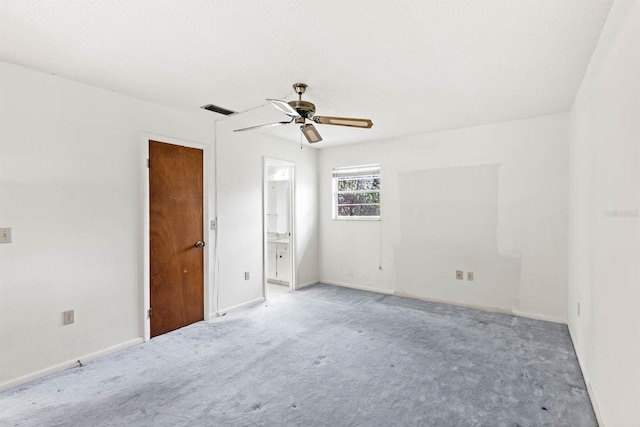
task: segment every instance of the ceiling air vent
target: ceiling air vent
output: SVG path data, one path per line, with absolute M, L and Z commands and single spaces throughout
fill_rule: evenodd
M 225 115 L 231 115 L 236 113 L 235 111 L 229 110 L 212 104 L 208 104 L 201 107 L 201 108 L 214 112 Z

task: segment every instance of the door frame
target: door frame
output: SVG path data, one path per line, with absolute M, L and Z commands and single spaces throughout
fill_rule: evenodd
M 148 166 L 149 152 L 149 141 L 154 141 L 191 148 L 203 150 L 203 239 L 207 244 L 203 249 L 204 315 L 204 320 L 210 319 L 215 311 L 211 308 L 212 286 L 213 282 L 210 273 L 210 258 L 214 251 L 212 243 L 209 223 L 210 205 L 208 201 L 212 200 L 210 194 L 212 187 L 209 183 L 210 179 L 211 162 L 210 158 L 212 151 L 209 145 L 162 135 L 141 132 L 141 146 L 142 184 L 142 220 L 143 224 L 142 231 L 142 288 L 140 292 L 140 318 L 144 341 L 150 341 L 150 320 L 148 313 L 150 306 L 150 213 L 149 170 Z
M 292 291 L 297 289 L 296 258 L 296 248 L 295 241 L 296 235 L 295 198 L 295 178 L 296 164 L 294 162 L 263 156 L 263 189 L 262 212 L 263 225 L 262 229 L 263 251 L 263 297 L 267 300 L 267 267 L 268 263 L 267 220 L 266 210 L 267 208 L 268 186 L 268 166 L 286 167 L 290 167 L 289 185 L 290 191 L 289 204 L 290 238 L 289 245 L 290 280 L 289 287 Z

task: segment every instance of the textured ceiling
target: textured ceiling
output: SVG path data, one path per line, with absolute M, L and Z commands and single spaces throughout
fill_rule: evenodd
M 324 138 L 323 146 L 391 138 L 406 135 L 563 112 L 570 108 L 609 10 L 610 0 L 431 0 L 400 1 L 368 0 L 303 2 L 298 0 L 230 1 L 213 0 L 169 1 L 0 0 L 0 59 L 6 61 L 142 99 L 183 109 L 195 109 L 210 102 L 239 112 L 263 104 L 265 98 L 284 97 L 295 99 L 291 84 L 300 80 L 310 86 L 304 98 L 316 104 L 317 114 L 372 118 L 375 126 L 369 130 L 317 125 Z M 286 117 L 270 106 L 233 118 L 239 127 L 281 120 Z M 299 131 L 293 124 L 266 132 L 299 142 Z

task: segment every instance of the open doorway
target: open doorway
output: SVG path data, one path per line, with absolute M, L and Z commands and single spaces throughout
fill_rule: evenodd
M 287 161 L 265 158 L 263 168 L 264 172 L 263 211 L 264 235 L 264 297 L 268 299 L 289 291 L 295 288 L 294 237 L 294 180 L 295 164 Z

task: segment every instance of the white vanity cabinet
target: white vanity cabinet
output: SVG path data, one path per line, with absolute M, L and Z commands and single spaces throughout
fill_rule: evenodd
M 267 280 L 271 282 L 283 284 L 288 284 L 290 279 L 289 254 L 289 243 L 273 242 L 268 242 L 268 253 L 267 276 Z
M 272 243 L 270 242 L 266 245 L 268 246 L 267 259 L 267 280 L 272 281 L 276 280 L 277 270 L 277 243 Z
M 290 279 L 289 256 L 289 243 L 277 243 L 277 255 L 276 270 L 277 278 L 279 281 L 288 283 Z

